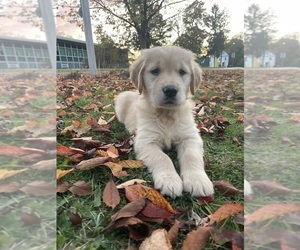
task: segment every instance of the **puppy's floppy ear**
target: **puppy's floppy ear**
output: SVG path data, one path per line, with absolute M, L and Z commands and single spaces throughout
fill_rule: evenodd
M 202 79 L 202 72 L 200 67 L 197 62 L 192 61 L 191 65 L 192 71 L 192 73 L 190 85 L 190 91 L 192 95 L 194 95 L 196 90 L 199 86 Z
M 133 62 L 133 63 L 130 67 L 130 78 L 133 83 L 138 90 L 140 94 L 142 93 L 144 86 L 144 82 L 143 77 L 145 65 L 145 60 L 140 57 L 140 58 Z

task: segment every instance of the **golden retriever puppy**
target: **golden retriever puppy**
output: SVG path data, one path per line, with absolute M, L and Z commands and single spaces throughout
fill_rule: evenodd
M 204 169 L 203 154 L 203 143 L 198 130 L 195 125 L 192 113 L 193 104 L 189 99 L 189 90 L 193 95 L 200 82 L 201 78 L 201 71 L 192 52 L 178 47 L 170 46 L 163 46 L 141 51 L 141 56 L 130 66 L 130 77 L 139 92 L 133 92 L 129 91 L 121 93 L 115 100 L 116 113 L 119 120 L 124 123 L 127 129 L 131 134 L 136 133 L 134 148 L 137 158 L 142 160 L 152 174 L 154 180 L 155 188 L 160 189 L 162 194 L 173 196 L 180 196 L 183 191 L 189 192 L 194 196 L 207 196 L 213 194 L 213 186 Z M 180 176 L 178 175 L 170 158 L 162 149 L 176 148 L 180 167 Z

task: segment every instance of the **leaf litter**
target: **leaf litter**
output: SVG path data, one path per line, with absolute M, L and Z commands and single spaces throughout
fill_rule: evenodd
M 113 99 L 115 94 L 125 89 L 132 89 L 131 82 L 124 80 L 115 82 L 105 79 L 120 78 L 116 72 L 110 72 L 105 77 L 97 76 L 93 79 L 88 76 L 82 75 L 82 79 L 67 82 L 62 78 L 58 82 L 58 94 L 61 98 L 58 112 L 60 121 L 74 112 L 82 113 L 83 119 L 71 118 L 69 124 L 64 127 L 58 127 L 58 136 L 63 138 L 72 136 L 71 143 L 64 143 L 59 146 L 61 150 L 60 156 L 78 165 L 60 167 L 57 173 L 57 179 L 61 179 L 57 186 L 57 192 L 68 195 L 69 191 L 78 196 L 87 196 L 92 195 L 94 191 L 90 187 L 89 183 L 82 180 L 74 181 L 72 178 L 82 171 L 94 171 L 104 166 L 109 168 L 113 176 L 109 178 L 103 188 L 101 197 L 106 207 L 119 211 L 112 215 L 110 222 L 99 232 L 104 233 L 120 227 L 127 228 L 129 237 L 140 242 L 140 249 L 151 249 L 154 243 L 172 249 L 178 245 L 179 235 L 186 235 L 186 240 L 180 243 L 187 249 L 196 244 L 197 249 L 205 246 L 210 236 L 214 234 L 215 228 L 222 225 L 222 221 L 229 220 L 240 211 L 241 205 L 237 204 L 210 211 L 210 215 L 202 219 L 195 211 L 191 222 L 180 217 L 187 213 L 179 208 L 172 208 L 172 202 L 164 197 L 147 182 L 141 179 L 135 178 L 130 179 L 129 174 L 124 169 L 132 171 L 135 169 L 144 167 L 143 162 L 128 157 L 132 152 L 132 147 L 134 138 L 129 136 L 121 137 L 117 140 L 113 137 L 115 117 L 112 105 L 99 102 L 100 98 Z M 223 80 L 211 86 L 205 85 L 206 91 L 200 101 L 196 100 L 195 112 L 199 130 L 205 133 L 221 138 L 223 134 L 232 123 L 226 116 L 226 111 L 235 112 L 236 122 L 242 123 L 241 117 L 243 105 L 227 108 L 225 104 L 228 99 L 241 103 L 243 101 L 238 91 L 233 93 L 230 88 L 237 82 L 229 80 Z M 101 90 L 94 101 L 96 105 L 88 104 L 78 109 L 74 109 L 80 98 L 80 93 L 84 88 L 86 93 L 94 93 L 89 88 L 95 88 L 95 81 L 101 81 L 101 87 L 96 87 Z M 224 180 L 219 180 L 215 188 L 219 191 L 233 197 L 239 195 L 240 190 Z M 209 202 L 214 203 L 214 196 L 209 197 L 200 197 L 198 202 L 204 206 Z M 226 75 L 227 79 L 236 78 L 242 79 L 242 70 Z M 207 96 L 209 89 L 218 90 L 218 95 L 211 97 Z M 88 109 L 91 113 L 97 110 L 97 116 L 89 115 L 84 117 Z M 153 230 L 150 223 L 156 223 L 161 229 Z M 212 72 L 206 71 L 206 77 L 215 77 Z M 124 197 L 130 202 L 124 206 Z M 221 107 L 220 112 L 216 114 L 215 109 Z M 119 183 L 121 179 L 123 183 L 116 186 L 115 181 Z M 88 94 L 86 98 L 93 98 L 93 95 Z M 70 87 L 74 88 L 71 92 L 66 90 Z M 75 148 L 69 146 L 72 142 Z M 190 223 L 194 223 L 192 229 Z M 238 138 L 235 143 L 239 144 Z

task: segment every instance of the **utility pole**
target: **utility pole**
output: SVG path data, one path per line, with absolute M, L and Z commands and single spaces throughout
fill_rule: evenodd
M 55 74 L 56 72 L 56 28 L 52 7 L 51 0 L 39 0 L 38 2 L 41 13 L 41 16 L 43 20 L 43 24 L 44 26 L 47 44 L 48 50 L 50 57 L 51 65 L 54 72 Z
M 97 71 L 96 64 L 95 50 L 94 47 L 92 31 L 91 24 L 90 15 L 89 4 L 89 0 L 81 0 L 80 3 L 81 7 L 81 11 L 83 19 L 86 44 L 87 48 L 88 62 L 89 66 L 90 74 L 95 75 L 96 75 Z

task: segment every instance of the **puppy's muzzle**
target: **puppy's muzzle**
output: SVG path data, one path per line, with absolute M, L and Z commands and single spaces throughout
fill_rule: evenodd
M 165 95 L 167 99 L 174 99 L 176 96 L 178 92 L 178 88 L 172 85 L 167 85 L 169 86 L 165 86 L 163 89 L 163 92 Z

